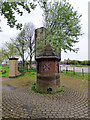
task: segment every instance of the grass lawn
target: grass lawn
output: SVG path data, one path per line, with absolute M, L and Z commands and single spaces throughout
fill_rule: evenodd
M 9 77 L 9 66 L 8 65 L 0 66 L 0 77 Z M 27 69 L 20 69 L 21 74 L 22 72 L 26 72 L 27 71 Z M 36 71 L 36 69 L 33 69 L 33 68 L 30 70 L 29 68 L 28 71 L 34 72 L 33 71 Z M 2 72 L 4 72 L 6 70 L 6 73 L 2 74 Z M 24 76 L 24 74 L 22 76 Z M 1 72 L 1 71 L 3 71 Z
M 70 72 L 62 72 L 59 74 L 72 77 L 77 78 L 83 79 L 86 80 L 90 80 L 89 77 L 90 79 L 89 75 L 90 77 L 90 73 L 85 73 L 83 74 L 79 72 L 74 72 L 76 73 Z
M 72 67 L 90 67 L 90 66 L 84 65 L 69 65 Z
M 88 89 L 88 81 L 83 79 L 73 77 L 64 75 L 61 74 L 60 79 L 61 84 L 63 84 L 66 88 L 66 86 L 72 89 L 79 90 L 82 92 L 85 92 L 86 91 L 87 93 Z
M 32 73 L 27 72 L 29 73 L 24 73 L 21 75 L 14 78 L 10 78 L 8 81 L 4 81 L 2 82 L 4 86 L 5 85 L 10 85 L 14 87 L 31 87 L 32 86 L 35 81 L 36 83 L 36 72 L 30 72 Z
M 0 66 L 0 77 L 9 77 L 9 66 L 8 65 Z M 6 73 L 2 74 L 2 72 L 4 72 L 6 70 Z M 1 71 L 3 71 L 1 72 Z
M 34 72 L 32 71 L 36 71 L 36 69 L 34 68 L 30 69 L 29 67 L 28 70 L 25 66 L 24 70 L 22 67 L 19 67 L 19 71 L 22 73 L 25 72 L 30 71 Z

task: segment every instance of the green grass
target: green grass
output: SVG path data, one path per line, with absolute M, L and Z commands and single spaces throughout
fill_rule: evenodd
M 0 77 L 9 77 L 9 66 L 8 65 L 0 66 Z M 37 73 L 34 73 L 36 71 L 36 69 L 31 69 L 32 70 L 28 69 L 28 71 L 30 71 L 33 72 L 31 74 L 30 73 L 29 74 L 28 73 L 24 73 L 24 72 L 27 72 L 27 69 L 25 68 L 25 69 L 21 69 L 22 74 L 20 76 L 18 76 L 15 78 L 22 76 L 24 77 L 24 76 L 27 76 L 27 75 L 30 76 L 30 75 L 32 76 Z M 1 70 L 4 72 L 6 70 L 6 73 L 2 74 Z M 32 75 L 31 74 L 32 74 Z
M 71 65 L 71 67 L 88 67 L 90 66 L 82 65 Z
M 76 73 L 70 72 L 62 72 L 59 74 L 64 75 L 77 78 L 88 80 L 89 80 L 90 76 L 89 78 L 90 74 L 90 73 L 85 73 L 83 74 L 79 72 L 74 72 Z
M 28 77 L 32 77 L 32 78 L 36 76 L 36 72 L 30 72 L 32 73 L 27 72 L 26 73 L 22 73 L 21 75 L 14 77 L 16 78 L 25 77 L 23 78 Z
M 21 72 L 22 73 L 27 71 L 27 68 L 19 68 L 19 72 Z
M 19 70 L 22 74 L 23 72 L 32 71 L 33 72 L 37 70 L 34 68 L 33 68 L 29 69 L 31 68 L 27 69 L 27 67 L 21 68 L 23 67 L 19 67 Z
M 32 87 L 33 83 L 36 82 L 36 72 L 26 72 L 28 73 L 24 73 L 19 76 L 18 76 L 14 78 L 12 78 L 7 81 L 3 81 L 4 86 L 5 85 L 9 85 L 15 87 L 22 87 L 26 89 L 26 88 L 30 89 L 28 88 Z
M 36 71 L 36 68 L 32 68 L 32 69 L 27 70 L 30 71 L 34 71 L 32 72 Z
M 5 66 L 0 66 L 0 75 L 2 77 L 9 77 L 9 66 L 7 65 L 3 65 Z M 4 72 L 5 71 L 6 69 L 6 73 L 2 74 L 3 71 Z M 1 73 L 1 69 L 2 71 Z

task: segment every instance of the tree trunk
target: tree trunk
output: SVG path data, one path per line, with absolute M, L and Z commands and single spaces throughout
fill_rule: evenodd
M 30 54 L 30 69 L 33 67 L 31 66 L 32 64 L 32 56 Z
M 30 68 L 31 70 L 31 66 L 32 58 L 32 51 L 31 40 L 31 36 L 30 38 Z
M 24 51 L 22 47 L 22 66 L 24 69 L 24 61 L 25 63 L 24 58 Z
M 59 53 L 60 51 L 59 55 L 59 59 L 61 62 L 61 49 L 59 49 Z
M 24 69 L 24 55 L 22 58 L 22 66 Z

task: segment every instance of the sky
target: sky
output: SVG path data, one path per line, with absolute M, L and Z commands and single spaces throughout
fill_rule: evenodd
M 90 0 L 69 0 L 69 1 L 74 8 L 74 10 L 77 10 L 78 12 L 78 14 L 82 14 L 81 22 L 82 26 L 82 33 L 84 33 L 84 35 L 80 36 L 79 39 L 79 43 L 75 44 L 76 45 L 73 47 L 77 48 L 78 46 L 79 50 L 78 53 L 70 52 L 69 51 L 66 53 L 63 51 L 62 50 L 61 57 L 62 62 L 64 59 L 68 59 L 69 58 L 71 60 L 88 60 L 88 3 Z M 43 22 L 41 21 L 43 21 L 42 12 L 39 6 L 37 6 L 36 9 L 29 14 L 28 14 L 25 10 L 23 16 L 21 17 L 18 15 L 16 15 L 16 20 L 17 18 L 18 22 L 22 23 L 23 25 L 28 22 L 33 22 L 35 24 L 35 28 L 39 28 L 43 26 Z M 9 42 L 10 40 L 10 38 L 15 38 L 20 31 L 18 30 L 15 29 L 17 28 L 10 28 L 7 24 L 7 20 L 2 17 L 4 16 L 0 16 L 1 21 L 0 25 L 3 32 L 0 32 L 0 47 L 3 47 L 3 45 L 5 42 Z

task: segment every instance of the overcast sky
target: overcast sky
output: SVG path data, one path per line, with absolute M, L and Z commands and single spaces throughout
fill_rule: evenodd
M 75 48 L 78 47 L 79 47 L 80 51 L 79 49 L 78 53 L 70 52 L 64 53 L 62 50 L 61 60 L 68 59 L 68 58 L 72 60 L 87 60 L 88 58 L 88 4 L 89 0 L 69 0 L 69 1 L 74 8 L 74 9 L 78 11 L 79 14 L 82 14 L 81 25 L 82 23 L 82 33 L 84 33 L 84 35 L 79 37 L 79 41 L 80 41 L 79 43 L 75 44 Z M 26 12 L 25 11 L 22 17 L 17 16 L 17 17 L 18 22 L 23 23 L 24 26 L 24 23 L 31 22 L 33 22 L 34 23 L 36 28 L 42 27 L 43 26 L 42 23 L 43 18 L 42 17 L 42 12 L 39 6 L 37 6 L 37 8 L 29 14 Z M 1 21 L 0 25 L 1 27 L 3 32 L 0 32 L 0 47 L 2 47 L 6 40 L 7 42 L 10 41 L 10 38 L 15 38 L 20 31 L 18 30 L 15 29 L 17 28 L 10 28 L 7 24 L 6 18 L 5 20 L 3 17 L 0 17 Z

